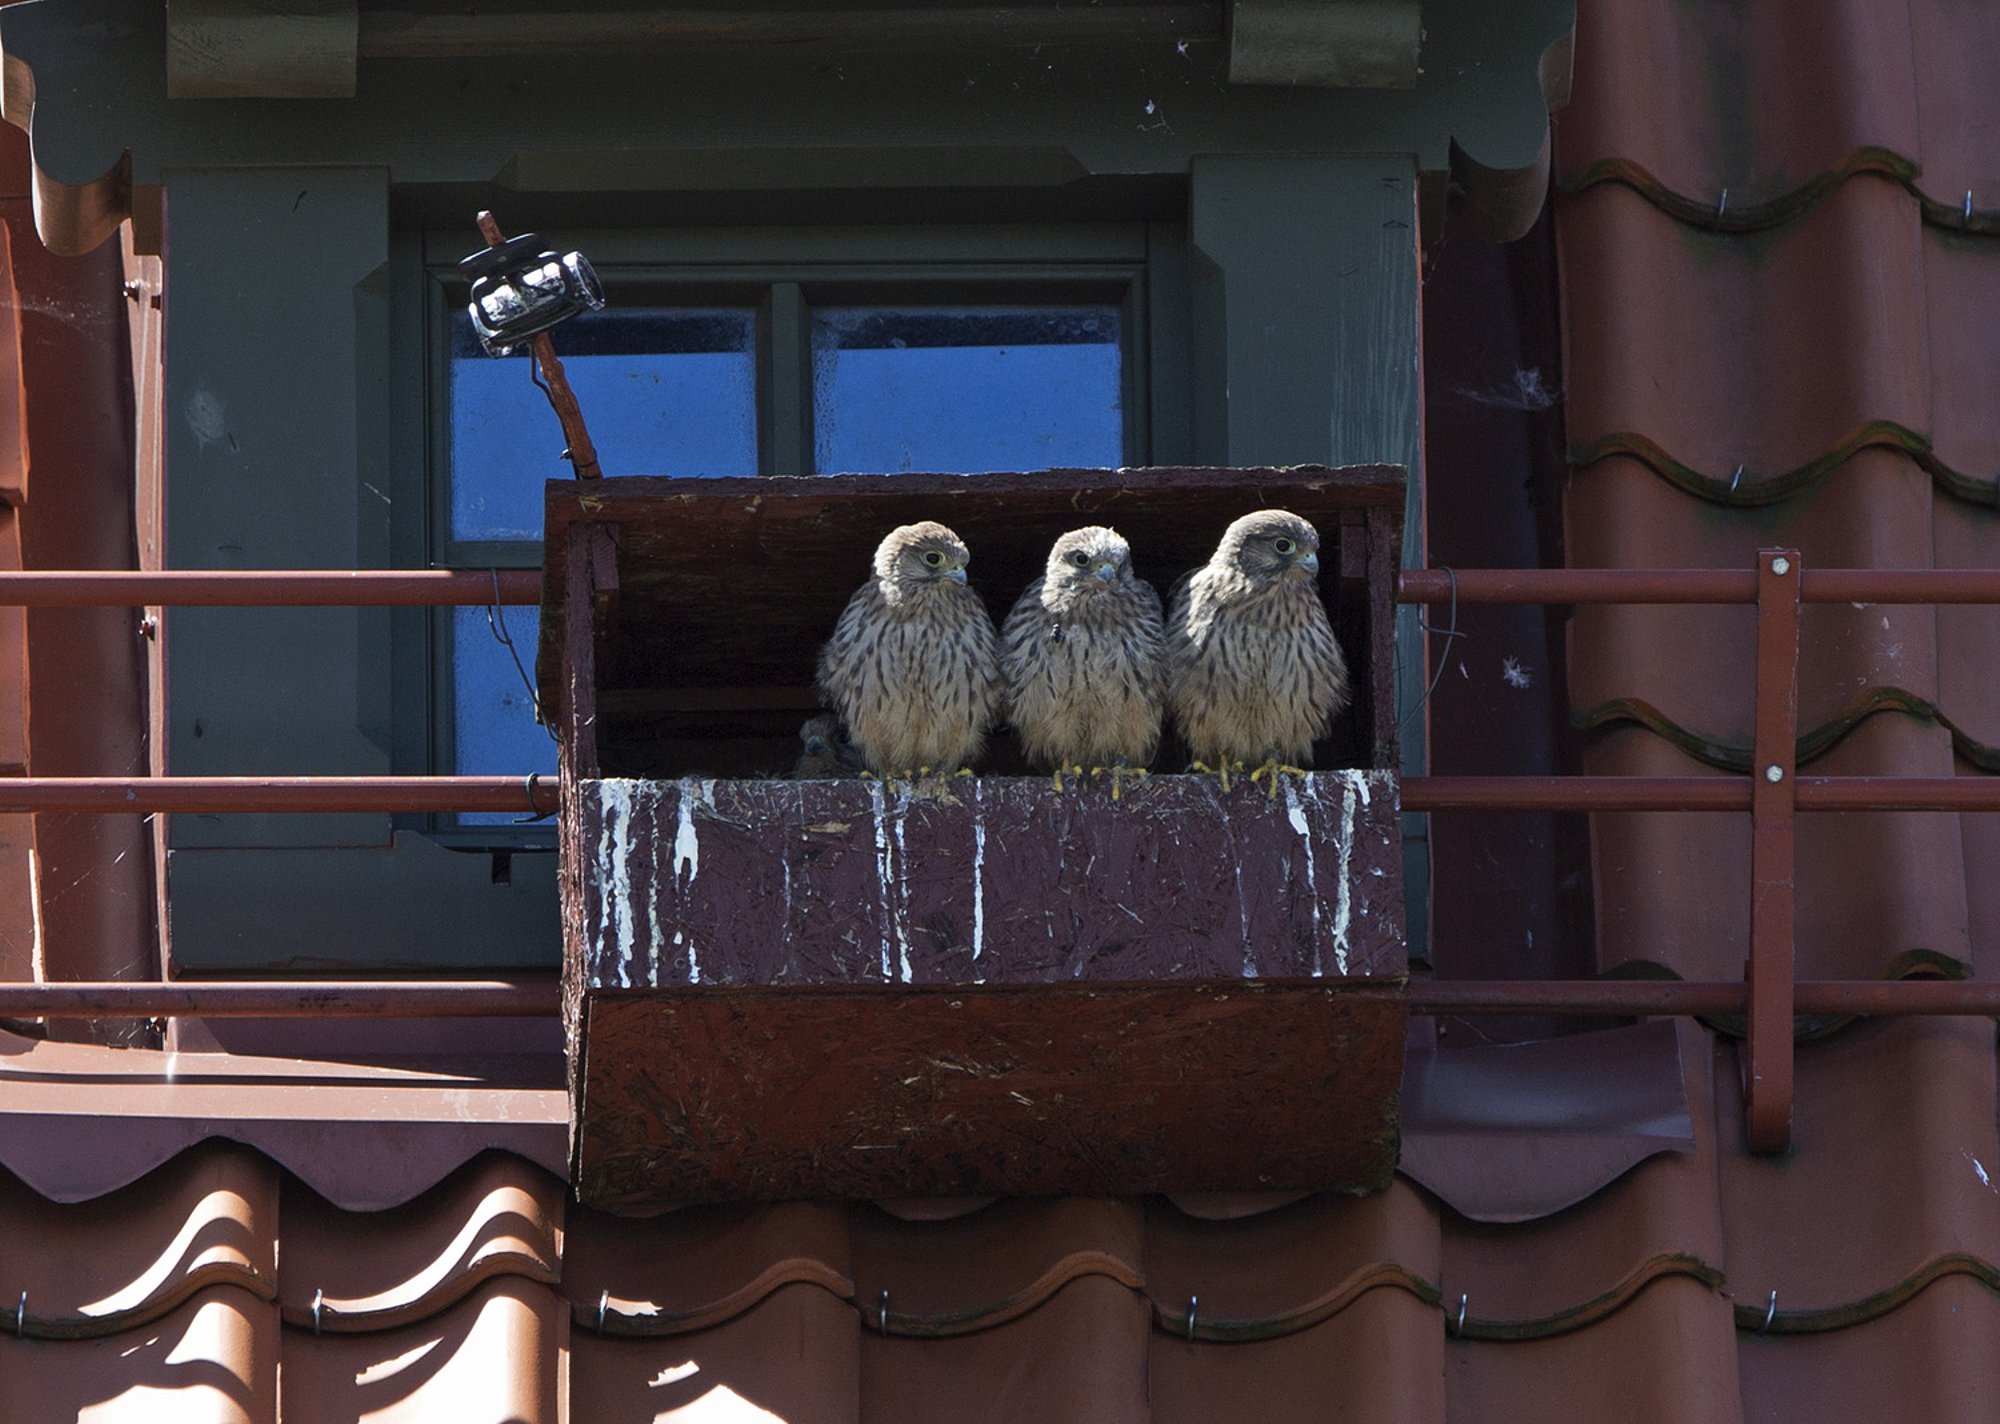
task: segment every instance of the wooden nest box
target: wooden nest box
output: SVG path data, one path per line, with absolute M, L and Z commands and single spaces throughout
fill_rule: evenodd
M 1392 661 L 1392 605 L 1404 495 L 1400 469 L 1297 467 L 739 479 L 620 479 L 550 483 L 539 684 L 561 738 L 563 910 L 575 1184 L 584 1203 L 635 1213 L 725 1199 L 1382 1187 L 1396 1162 L 1406 971 Z M 976 775 L 916 789 L 866 780 L 787 780 L 814 697 L 815 656 L 888 529 L 927 518 L 950 525 L 972 549 L 971 580 L 999 621 L 1066 529 L 1110 523 L 1131 542 L 1136 572 L 1162 589 L 1207 558 L 1233 518 L 1268 505 L 1303 514 L 1322 531 L 1322 590 L 1354 674 L 1356 699 L 1315 753 L 1316 772 L 1277 789 L 1178 772 L 1185 754 L 1170 743 L 1143 784 L 1067 786 L 1027 773 L 1003 732 Z

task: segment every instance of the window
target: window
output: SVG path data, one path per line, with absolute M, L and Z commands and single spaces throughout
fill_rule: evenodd
M 1137 464 L 1151 456 L 1144 232 L 1083 234 L 1084 262 L 1047 260 L 1064 237 L 1003 237 L 935 248 L 936 262 L 882 261 L 866 249 L 919 246 L 921 239 L 833 237 L 838 264 L 798 260 L 719 270 L 641 261 L 644 243 L 563 235 L 597 265 L 612 304 L 563 324 L 553 336 L 608 477 L 901 472 L 956 473 Z M 435 263 L 431 317 L 442 380 L 433 379 L 433 516 L 442 563 L 473 567 L 539 564 L 543 481 L 568 477 L 559 430 L 524 351 L 495 360 L 480 349 L 463 310 L 464 292 L 449 265 Z M 554 772 L 555 746 L 535 720 L 529 680 L 539 628 L 535 609 L 461 609 L 437 618 L 432 713 L 434 765 L 467 774 Z M 548 839 L 504 814 L 441 818 L 435 829 L 447 842 L 472 845 Z M 1030 247 L 1023 261 L 977 260 L 985 252 Z M 812 255 L 810 237 L 783 241 L 798 259 Z M 753 235 L 744 245 L 769 251 L 773 239 Z

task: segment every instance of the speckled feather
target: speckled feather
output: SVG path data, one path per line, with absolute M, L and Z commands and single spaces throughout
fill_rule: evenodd
M 988 729 L 1000 714 L 1003 693 L 995 631 L 983 603 L 962 579 L 970 555 L 956 535 L 940 524 L 925 522 L 892 530 L 874 552 L 874 576 L 854 593 L 820 655 L 817 682 L 822 697 L 840 714 L 866 767 L 879 775 L 904 774 L 925 766 L 942 773 L 969 765 L 980 755 Z M 943 556 L 937 567 L 924 563 L 932 552 Z
M 1310 765 L 1311 747 L 1350 700 L 1347 669 L 1317 589 L 1317 577 L 1298 561 L 1318 552 L 1318 534 L 1310 523 L 1285 511 L 1265 510 L 1242 517 L 1229 527 L 1208 564 L 1182 580 L 1175 590 L 1169 624 L 1169 709 L 1193 757 L 1214 766 L 1225 757 L 1255 764 L 1272 757 L 1300 766 Z M 1297 551 L 1288 557 L 1274 551 L 1277 539 L 1292 540 Z
M 1131 573 L 1129 545 L 1112 529 L 1094 526 L 1065 533 L 1053 546 L 1044 574 L 1027 586 L 1004 622 L 1001 638 L 1010 720 L 1030 761 L 1043 767 L 1116 765 L 1145 766 L 1153 757 L 1160 736 L 1166 675 L 1166 643 L 1161 601 L 1153 587 Z M 1071 558 L 1079 552 L 1087 558 L 1080 567 Z M 1109 579 L 1098 576 L 1100 567 L 1113 571 Z

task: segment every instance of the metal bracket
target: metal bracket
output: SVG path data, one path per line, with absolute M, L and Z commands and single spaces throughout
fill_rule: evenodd
M 1780 1152 L 1790 1147 L 1794 1092 L 1796 758 L 1801 561 L 1797 550 L 1765 549 L 1758 554 L 1756 675 L 1752 777 L 1752 892 L 1750 950 L 1745 972 L 1748 997 L 1748 1024 L 1743 1063 L 1746 1135 L 1751 1151 Z

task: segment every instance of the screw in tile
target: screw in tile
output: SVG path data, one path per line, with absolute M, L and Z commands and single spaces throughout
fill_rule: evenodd
M 1791 566 L 1789 560 L 1782 556 L 1773 558 L 1770 567 L 1772 573 L 1777 576 L 1783 576 L 1789 573 Z
M 1784 771 L 1779 765 L 1773 764 L 1766 767 L 1764 774 L 1766 781 L 1772 783 L 1780 783 L 1784 778 Z

